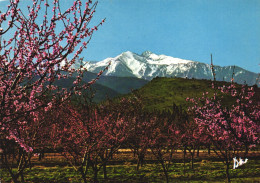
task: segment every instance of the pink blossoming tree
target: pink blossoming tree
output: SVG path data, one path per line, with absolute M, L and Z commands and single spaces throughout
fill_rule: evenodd
M 80 174 L 83 181 L 87 183 L 87 179 L 89 168 L 92 168 L 93 172 L 93 181 L 98 183 L 98 172 L 103 168 L 105 180 L 107 178 L 106 169 L 106 165 L 116 151 L 120 148 L 127 138 L 129 131 L 127 120 L 126 120 L 115 113 L 106 113 L 106 109 L 97 109 L 91 106 L 86 106 L 74 107 L 69 104 L 62 105 L 54 112 L 52 112 L 52 117 L 45 122 L 50 124 L 50 128 L 46 127 L 44 132 L 51 137 L 47 140 L 47 144 L 52 144 L 52 149 L 61 149 L 61 153 L 75 170 Z
M 233 84 L 228 87 L 224 86 L 219 88 L 220 92 L 225 95 L 232 96 L 234 101 L 232 104 L 225 102 L 224 97 L 216 93 L 211 98 L 206 92 L 203 97 L 198 99 L 187 99 L 195 104 L 190 110 L 194 111 L 195 117 L 195 122 L 197 123 L 199 130 L 203 136 L 207 135 L 207 138 L 213 146 L 213 149 L 218 156 L 222 159 L 226 166 L 226 171 L 227 181 L 230 182 L 229 167 L 233 159 L 239 151 L 243 151 L 247 153 L 249 149 L 259 143 L 260 123 L 259 125 L 260 117 L 260 105 L 259 100 L 254 100 L 254 92 L 253 87 L 249 87 L 243 86 L 242 88 L 238 88 Z
M 48 1 L 46 0 L 32 0 L 27 7 L 27 11 L 21 10 L 19 0 L 11 0 L 5 12 L 0 12 L 0 138 L 15 141 L 25 151 L 32 152 L 33 148 L 23 139 L 22 130 L 35 122 L 39 121 L 42 109 L 46 111 L 51 110 L 54 105 L 68 99 L 71 94 L 76 92 L 80 89 L 79 85 L 83 71 L 79 69 L 79 75 L 74 83 L 75 87 L 68 91 L 65 89 L 58 90 L 54 83 L 57 80 L 67 78 L 69 74 L 75 71 L 72 67 L 76 60 L 87 46 L 93 34 L 104 21 L 103 19 L 97 26 L 90 28 L 89 24 L 93 17 L 97 4 L 89 0 L 84 3 L 79 0 L 75 0 L 71 6 L 66 10 L 61 9 L 59 0 Z M 81 87 L 86 88 L 95 82 L 93 81 Z M 27 121 L 28 115 L 32 122 Z M 3 151 L 6 147 L 0 147 Z

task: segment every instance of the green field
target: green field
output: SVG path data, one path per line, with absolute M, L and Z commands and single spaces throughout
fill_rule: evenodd
M 169 182 L 226 182 L 224 164 L 216 159 L 205 159 L 200 158 L 195 160 L 194 169 L 191 169 L 191 162 L 188 161 L 184 164 L 180 159 L 173 161 L 169 171 Z M 155 162 L 146 162 L 137 172 L 136 167 L 136 162 L 132 161 L 128 161 L 124 158 L 119 161 L 111 161 L 107 166 L 107 174 L 108 178 L 104 181 L 102 167 L 98 174 L 98 178 L 99 182 L 108 182 L 112 183 L 121 182 L 166 182 L 163 171 L 159 163 Z M 59 163 L 55 163 L 61 165 L 49 165 L 45 159 L 45 162 L 40 164 L 35 165 L 31 168 L 26 169 L 24 174 L 25 178 L 25 182 L 46 183 L 51 183 L 55 182 L 59 183 L 74 182 L 81 182 L 80 176 L 72 167 Z M 257 160 L 257 155 L 254 159 L 250 158 L 248 162 L 234 170 L 232 166 L 230 166 L 231 182 L 258 182 L 260 179 L 260 160 Z M 11 182 L 11 178 L 5 170 L 1 169 L 1 183 Z M 89 182 L 93 182 L 93 174 L 92 169 L 89 169 L 87 176 Z
M 202 161 L 200 162 L 196 162 L 194 169 L 190 168 L 189 164 L 183 165 L 183 163 L 175 163 L 171 168 L 169 174 L 169 178 L 170 182 L 225 182 L 225 171 L 221 162 Z M 103 174 L 102 170 L 99 172 L 98 177 L 100 182 L 165 182 L 163 172 L 160 166 L 156 164 L 147 164 L 138 171 L 136 171 L 136 165 L 127 162 L 122 165 L 111 165 L 107 167 L 108 175 L 108 179 L 105 181 L 103 178 Z M 41 166 L 37 166 L 30 169 L 25 172 L 25 182 L 81 182 L 80 176 L 73 168 L 66 166 L 45 167 Z M 231 181 L 238 182 L 256 182 L 260 180 L 260 161 L 255 160 L 242 166 L 235 170 L 231 169 Z M 11 182 L 11 178 L 5 173 L 7 172 L 2 171 L 2 183 Z M 89 176 L 89 181 L 93 180 Z M 90 169 L 89 175 L 91 175 L 91 171 Z

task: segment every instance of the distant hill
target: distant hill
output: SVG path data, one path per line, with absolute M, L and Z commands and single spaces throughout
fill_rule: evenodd
M 157 77 L 147 84 L 141 88 L 133 91 L 134 92 L 123 97 L 129 97 L 135 95 L 139 96 L 143 102 L 145 110 L 151 111 L 158 110 L 160 111 L 165 110 L 171 110 L 174 102 L 177 106 L 181 105 L 186 110 L 189 104 L 185 101 L 188 96 L 190 98 L 195 97 L 201 97 L 203 92 L 209 92 L 212 96 L 214 92 L 212 88 L 212 81 L 208 80 L 200 79 L 202 80 L 194 79 L 172 78 L 161 78 Z M 216 86 L 230 85 L 230 83 L 226 82 L 216 82 Z M 260 92 L 259 88 L 256 88 L 257 98 L 258 102 L 260 99 Z M 227 103 L 233 102 L 229 100 L 225 99 Z
M 91 89 L 86 90 L 85 92 L 87 92 L 90 96 L 93 92 L 94 94 L 93 102 L 94 102 L 98 103 L 107 99 L 111 99 L 115 97 L 120 96 L 120 93 L 119 93 L 114 90 L 110 88 L 97 83 L 91 85 Z M 73 81 L 76 79 L 72 77 L 71 78 L 58 80 L 54 84 L 61 88 L 71 88 L 73 85 Z M 87 82 L 83 81 L 82 84 L 84 84 Z
M 132 90 L 140 88 L 149 82 L 149 81 L 146 80 L 133 77 L 125 77 L 109 76 L 101 75 L 101 76 L 97 82 L 99 84 L 107 87 L 121 94 L 126 94 L 131 92 Z M 83 80 L 83 81 L 88 82 L 97 77 L 97 74 L 89 72 L 85 72 L 85 74 Z
M 137 78 L 126 77 L 106 76 L 102 76 L 101 74 L 101 76 L 94 85 L 91 86 L 91 92 L 95 93 L 93 101 L 98 103 L 107 99 L 111 99 L 120 95 L 130 93 L 132 90 L 137 89 L 143 86 L 149 82 L 149 81 Z M 64 88 L 70 88 L 77 75 L 76 73 L 67 79 L 63 79 L 56 81 L 56 83 L 59 87 Z M 85 72 L 83 77 L 82 84 L 87 83 L 96 78 L 97 78 L 97 73 Z

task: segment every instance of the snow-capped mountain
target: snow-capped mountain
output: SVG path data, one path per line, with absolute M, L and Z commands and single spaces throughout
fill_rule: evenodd
M 182 59 L 164 55 L 158 55 L 153 53 L 149 51 L 145 51 L 140 55 L 127 51 L 119 55 L 114 58 L 108 58 L 102 61 L 98 62 L 90 62 L 86 63 L 84 67 L 91 72 L 97 73 L 101 70 L 105 68 L 111 61 L 111 64 L 108 69 L 104 74 L 105 75 L 123 77 L 135 77 L 150 80 L 155 77 L 177 77 L 203 79 L 212 79 L 211 65 L 195 61 L 187 60 Z M 235 82 L 242 84 L 246 83 L 249 85 L 254 85 L 258 76 L 257 74 L 243 69 L 239 67 L 235 67 L 234 72 Z M 222 81 L 230 81 L 232 76 L 233 70 L 233 66 L 220 67 L 215 65 L 216 79 Z

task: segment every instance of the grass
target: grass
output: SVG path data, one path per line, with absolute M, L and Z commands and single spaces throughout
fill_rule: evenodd
M 186 166 L 182 163 L 175 163 L 170 167 L 169 176 L 170 182 L 225 182 L 225 171 L 223 163 L 207 160 L 203 160 L 194 164 L 194 169 L 190 169 L 190 163 L 186 163 Z M 125 162 L 124 164 L 116 165 L 111 165 L 107 166 L 108 179 L 105 181 L 103 178 L 103 174 L 102 170 L 98 173 L 98 178 L 100 182 L 159 182 L 165 182 L 165 178 L 161 166 L 158 164 L 146 164 L 138 171 L 136 171 L 136 164 L 129 162 Z M 81 182 L 80 176 L 72 167 L 66 166 L 44 167 L 46 166 L 35 166 L 30 169 L 27 169 L 24 174 L 25 176 L 25 181 L 29 183 L 36 182 L 60 182 L 64 183 L 69 182 Z M 257 182 L 260 178 L 260 160 L 250 160 L 249 162 L 238 168 L 234 170 L 230 167 L 231 180 L 235 182 Z M 7 172 L 1 169 L 2 181 L 1 183 L 11 182 L 11 179 Z M 90 169 L 87 176 L 89 182 L 91 182 L 93 173 Z
M 154 79 L 145 85 L 141 88 L 133 91 L 133 93 L 124 96 L 126 97 L 133 96 L 131 95 L 136 94 L 141 97 L 144 105 L 144 109 L 147 111 L 155 111 L 172 110 L 173 102 L 178 106 L 182 106 L 183 109 L 187 109 L 191 104 L 185 101 L 187 97 L 192 98 L 202 97 L 202 93 L 209 92 L 209 96 L 213 96 L 214 92 L 214 89 L 212 89 L 212 81 L 203 79 L 194 79 L 172 78 L 158 78 L 154 78 Z M 231 97 L 225 96 L 223 100 L 226 105 L 231 105 L 234 101 Z M 216 81 L 216 86 L 230 86 L 230 83 L 222 81 Z M 256 88 L 256 96 L 257 94 L 256 100 L 260 101 L 259 100 L 259 88 Z M 236 85 L 239 86 L 241 85 Z
M 201 97 L 203 92 L 209 91 L 208 92 L 213 94 L 214 90 L 211 87 L 211 81 L 207 80 L 184 79 L 182 78 L 158 78 L 154 79 L 143 87 L 138 90 L 135 90 L 135 92 L 140 94 L 143 100 L 146 110 L 150 111 L 157 110 L 161 111 L 164 110 L 171 110 L 174 102 L 177 106 L 181 105 L 185 110 L 188 106 L 188 103 L 186 102 L 186 98 Z

